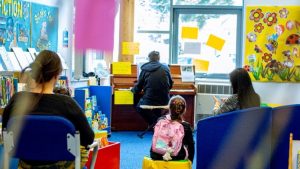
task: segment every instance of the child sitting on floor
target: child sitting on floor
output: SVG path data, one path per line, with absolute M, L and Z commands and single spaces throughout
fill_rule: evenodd
M 194 153 L 194 143 L 192 131 L 191 127 L 189 123 L 183 120 L 183 115 L 186 110 L 186 102 L 184 98 L 178 95 L 172 97 L 169 102 L 169 114 L 160 118 L 155 126 L 153 139 L 152 142 L 152 146 L 150 151 L 150 155 L 152 159 L 157 160 L 181 160 L 188 159 L 193 163 Z

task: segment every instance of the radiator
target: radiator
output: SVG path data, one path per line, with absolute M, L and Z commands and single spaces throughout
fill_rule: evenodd
M 198 89 L 196 97 L 196 102 L 195 121 L 195 127 L 199 119 L 208 117 L 213 115 L 212 112 L 212 111 L 214 107 L 214 103 L 213 96 L 215 96 L 220 99 L 229 97 L 232 93 L 232 90 L 230 84 L 226 83 L 199 83 L 198 85 Z

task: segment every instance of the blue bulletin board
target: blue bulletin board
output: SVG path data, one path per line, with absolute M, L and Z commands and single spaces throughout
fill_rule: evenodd
M 32 23 L 32 37 L 31 35 L 32 41 L 32 47 L 37 49 L 38 51 L 42 50 L 47 49 L 54 51 L 57 51 L 58 35 L 58 8 L 56 7 L 51 7 L 43 5 L 37 4 L 32 3 L 32 19 L 31 17 Z
M 19 47 L 26 51 L 30 47 L 34 47 L 39 51 L 43 49 L 47 49 L 57 51 L 58 33 L 58 7 L 51 7 L 39 4 L 32 3 L 22 0 L 0 0 L 0 47 L 1 45 L 5 46 L 6 50 L 10 51 L 11 47 Z
M 5 0 L 0 0 L 0 45 L 4 45 L 6 49 L 7 50 L 8 50 L 12 47 L 16 47 L 27 48 L 30 44 L 30 3 L 25 1 L 17 0 L 13 0 L 9 1 Z

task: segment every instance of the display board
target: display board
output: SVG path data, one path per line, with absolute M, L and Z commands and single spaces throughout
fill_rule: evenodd
M 51 7 L 39 4 L 32 3 L 28 1 L 22 0 L 0 0 L 0 45 L 4 45 L 8 52 L 13 47 L 20 47 L 25 51 L 29 47 L 33 47 L 39 50 L 46 49 L 57 51 L 58 27 L 58 7 Z
M 9 1 L 5 0 L 0 0 L 0 45 L 4 45 L 5 47 L 8 51 L 13 47 L 20 47 L 24 49 L 30 46 L 30 3 L 26 1 L 20 0 Z
M 32 35 L 31 37 L 32 43 L 31 47 L 35 48 L 39 51 L 46 49 L 52 50 L 53 51 L 57 51 L 58 37 L 58 8 L 54 7 L 51 7 L 39 4 L 32 3 L 32 15 L 31 19 L 32 25 L 31 24 L 32 31 Z
M 248 6 L 246 9 L 246 27 L 244 68 L 248 70 L 252 79 L 256 81 L 273 82 L 300 82 L 300 6 Z

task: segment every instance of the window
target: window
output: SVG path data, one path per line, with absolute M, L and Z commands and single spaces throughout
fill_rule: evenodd
M 84 69 L 86 73 L 93 72 L 97 75 L 101 77 L 105 77 L 108 76 L 109 72 L 107 66 L 107 65 L 104 59 L 103 52 L 97 51 L 98 50 L 94 50 L 88 49 L 90 50 L 86 50 L 85 55 L 85 69 Z
M 225 78 L 227 74 L 235 68 L 241 66 L 242 52 L 242 36 L 242 10 L 243 0 L 135 0 L 135 32 L 134 36 L 135 42 L 140 42 L 140 54 L 135 56 L 136 60 L 142 60 L 146 58 L 148 53 L 152 50 L 157 50 L 161 52 L 161 61 L 176 64 L 191 64 L 198 60 L 204 60 L 209 63 L 208 70 L 205 71 L 197 69 L 196 74 L 199 77 Z M 185 26 L 199 28 L 199 35 L 197 39 L 188 40 L 181 38 L 181 29 Z M 221 51 L 216 50 L 207 45 L 207 39 L 211 34 L 224 39 L 225 43 Z M 200 52 L 196 54 L 191 54 L 185 53 L 184 47 L 187 42 L 196 42 L 200 47 Z
M 135 28 L 134 41 L 140 43 L 140 54 L 135 56 L 135 63 L 139 62 L 143 62 L 147 57 L 149 52 L 153 50 L 159 51 L 161 56 L 161 62 L 169 63 L 169 50 L 170 16 L 170 0 L 135 0 Z
M 195 9 L 175 9 L 174 16 L 174 35 L 173 62 L 180 64 L 191 64 L 193 63 L 204 64 L 203 61 L 208 64 L 207 70 L 198 70 L 196 64 L 196 74 L 198 74 L 198 77 L 212 77 L 221 78 L 230 72 L 239 65 L 240 61 L 239 56 L 237 59 L 237 53 L 240 57 L 241 49 L 241 39 L 238 35 L 241 29 L 240 24 L 241 10 L 237 9 L 228 9 L 224 8 L 219 10 L 215 8 L 210 9 L 200 8 Z M 206 45 L 208 39 L 210 35 L 216 36 L 225 40 L 225 43 L 221 51 L 215 49 L 211 47 Z M 183 39 L 181 35 L 182 29 L 184 27 L 193 27 L 198 28 L 198 39 Z M 183 49 L 186 47 L 184 46 L 191 42 L 196 42 L 198 46 L 200 52 L 196 54 L 190 54 Z

